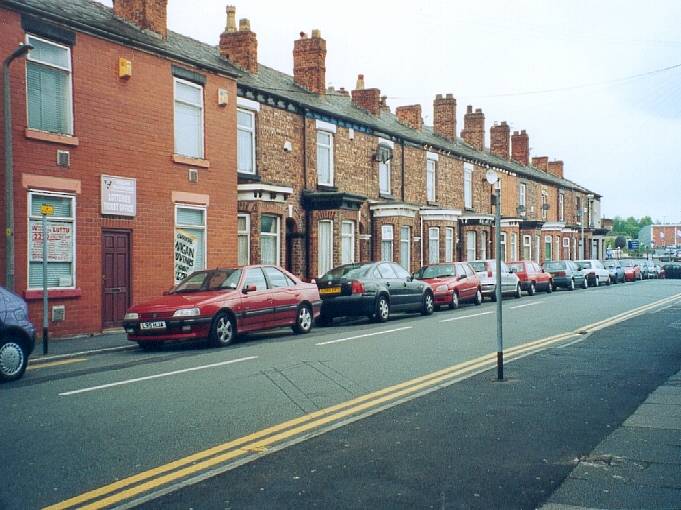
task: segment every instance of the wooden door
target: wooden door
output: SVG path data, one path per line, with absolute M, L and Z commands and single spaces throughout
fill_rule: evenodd
M 130 231 L 104 230 L 102 234 L 102 316 L 103 328 L 120 326 L 127 309 L 130 305 L 131 294 L 130 289 Z

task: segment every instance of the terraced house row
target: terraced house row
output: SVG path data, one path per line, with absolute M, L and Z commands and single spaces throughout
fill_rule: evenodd
M 228 6 L 226 28 L 212 47 L 166 29 L 166 0 L 114 0 L 112 9 L 90 0 L 0 0 L 0 53 L 10 55 L 21 42 L 34 47 L 25 57 L 18 57 L 10 66 L 13 147 L 12 208 L 3 200 L 2 217 L 13 245 L 13 257 L 2 261 L 3 279 L 29 300 L 32 317 L 39 318 L 42 278 L 40 208 L 45 203 L 55 208 L 48 227 L 48 267 L 51 325 L 57 334 L 87 333 L 118 325 L 128 305 L 159 294 L 194 269 L 261 262 L 277 264 L 309 280 L 342 263 L 382 259 L 396 261 L 411 271 L 429 262 L 494 258 L 493 191 L 484 178 L 490 167 L 502 175 L 502 257 L 506 260 L 522 258 L 539 261 L 579 257 L 583 230 L 585 257 L 602 257 L 604 231 L 600 216 L 601 196 L 565 178 L 562 161 L 530 156 L 528 133 L 513 132 L 505 121 L 489 126 L 489 146 L 484 112 L 467 105 L 462 126 L 457 126 L 457 103 L 453 94 L 438 94 L 433 101 L 433 126 L 423 125 L 421 105 L 399 106 L 392 112 L 378 88 L 367 88 L 360 73 L 353 91 L 326 87 L 326 42 L 317 29 L 294 39 L 292 74 L 258 64 L 258 40 L 247 19 L 236 23 L 235 8 Z

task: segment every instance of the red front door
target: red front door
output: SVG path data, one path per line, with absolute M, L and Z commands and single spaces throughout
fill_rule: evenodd
M 127 309 L 130 305 L 130 231 L 104 230 L 102 234 L 102 324 L 104 328 L 120 326 Z

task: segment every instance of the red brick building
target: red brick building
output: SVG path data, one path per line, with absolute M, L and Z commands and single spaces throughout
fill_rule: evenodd
M 10 0 L 0 3 L 0 55 L 7 56 L 22 42 L 34 46 L 27 58 L 18 59 L 11 65 L 14 165 L 14 267 L 15 291 L 27 299 L 33 323 L 41 324 L 42 304 L 41 204 L 51 204 L 55 210 L 48 226 L 48 276 L 51 328 L 55 335 L 96 332 L 119 323 L 128 305 L 159 294 L 192 268 L 235 264 L 236 212 L 236 69 L 214 49 L 166 29 L 166 0 L 115 0 L 113 10 L 90 0 Z M 1 237 L 1 281 L 6 284 L 5 236 Z M 5 206 L 2 202 L 0 221 L 5 224 Z

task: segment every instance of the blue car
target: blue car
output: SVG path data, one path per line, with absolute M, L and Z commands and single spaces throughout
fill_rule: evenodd
M 26 302 L 14 293 L 0 287 L 0 382 L 12 381 L 20 378 L 24 373 L 28 363 L 28 359 L 35 346 L 35 329 L 28 317 L 28 308 Z

